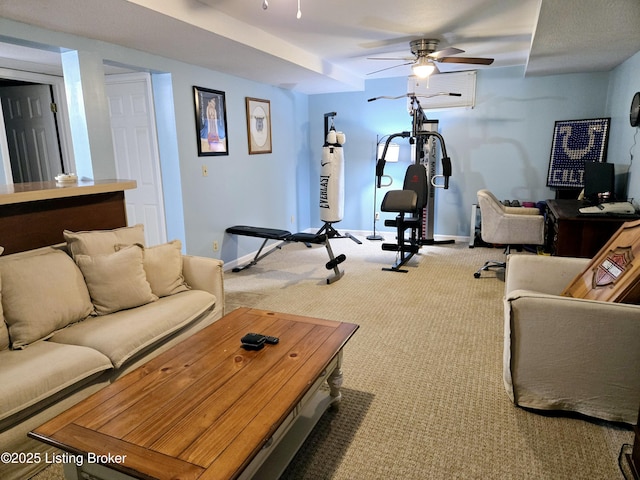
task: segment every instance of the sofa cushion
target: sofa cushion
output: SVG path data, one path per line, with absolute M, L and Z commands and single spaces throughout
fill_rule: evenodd
M 129 245 L 136 244 L 145 245 L 143 224 L 137 224 L 137 225 L 110 230 L 103 230 L 72 232 L 67 230 L 63 231 L 63 235 L 68 245 L 69 251 L 74 258 L 80 254 L 87 255 L 91 255 L 111 253 L 115 251 L 115 246 L 119 244 Z
M 106 316 L 90 318 L 58 332 L 49 341 L 94 348 L 108 357 L 116 368 L 120 368 L 125 362 L 150 346 L 196 320 L 203 314 L 214 308 L 216 301 L 216 297 L 206 292 L 198 290 L 191 290 L 161 298 L 157 301 L 134 309 L 121 311 Z
M 111 369 L 112 365 L 108 358 L 96 350 L 80 346 L 66 345 L 44 341 L 36 343 L 23 350 L 7 350 L 0 352 L 0 385 L 4 386 L 0 390 L 0 422 L 9 417 L 52 396 L 57 392 L 86 380 L 98 373 Z
M 144 257 L 143 264 L 147 279 L 154 294 L 161 297 L 189 290 L 182 274 L 183 263 L 182 254 L 182 244 L 178 239 L 170 242 L 152 247 L 148 247 L 144 249 Z
M 7 327 L 4 319 L 0 313 L 0 351 L 8 349 L 10 345 L 10 341 Z M 1 304 L 0 309 L 1 311 Z
M 0 351 L 3 350 L 8 349 L 10 344 L 9 336 L 7 326 L 5 322 L 3 312 L 1 298 L 1 274 L 0 277 Z
M 37 340 L 47 337 L 56 330 L 83 319 L 90 315 L 93 309 L 87 288 L 81 272 L 71 258 L 63 251 L 50 251 L 40 255 L 6 259 L 0 265 L 0 272 L 2 279 L 2 302 L 4 314 L 13 348 L 21 348 Z
M 145 273 L 143 265 L 143 249 L 138 245 L 132 245 L 108 254 L 87 255 L 77 254 L 75 259 L 85 279 L 97 315 L 104 315 L 122 310 L 140 306 L 155 301 L 158 297 L 153 294 Z

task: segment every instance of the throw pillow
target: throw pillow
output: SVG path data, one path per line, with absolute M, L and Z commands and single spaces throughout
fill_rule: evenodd
M 119 244 L 131 245 L 136 244 L 144 245 L 144 228 L 142 224 L 136 224 L 138 225 L 110 230 L 98 230 L 92 231 L 72 232 L 67 230 L 63 231 L 63 235 L 68 245 L 68 248 L 74 259 L 79 255 L 92 255 L 113 253 L 116 245 Z
M 89 256 L 80 254 L 75 257 L 78 265 L 84 276 L 97 315 L 104 315 L 125 309 L 132 308 L 152 302 L 158 299 L 152 292 L 143 267 L 143 249 L 138 245 L 131 245 L 113 253 Z
M 173 240 L 173 241 L 144 249 L 143 266 L 152 291 L 157 297 L 162 297 L 185 291 L 189 289 L 184 280 L 182 273 L 183 262 L 182 255 L 182 245 L 180 240 Z M 126 246 L 120 245 L 115 248 L 120 249 Z
M 35 341 L 50 336 L 53 332 L 90 315 L 93 309 L 87 288 L 81 272 L 72 259 L 63 251 L 54 251 L 43 254 L 6 260 L 0 266 L 0 273 L 2 280 L 2 301 L 5 320 L 7 324 L 12 348 L 22 348 Z

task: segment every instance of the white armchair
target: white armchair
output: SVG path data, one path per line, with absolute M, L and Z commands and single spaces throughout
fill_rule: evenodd
M 481 237 L 486 243 L 506 245 L 504 254 L 508 256 L 511 245 L 544 245 L 544 217 L 537 208 L 519 207 L 506 207 L 488 190 L 481 190 L 476 193 L 481 214 Z M 488 261 L 474 273 L 475 278 L 479 278 L 482 271 L 486 271 L 492 268 L 505 268 L 506 261 Z
M 571 411 L 606 420 L 633 424 L 637 423 L 640 400 L 640 305 L 635 305 L 588 300 L 560 296 L 561 291 L 590 263 L 588 259 L 517 254 L 509 256 L 505 282 L 504 317 L 504 352 L 503 375 L 505 388 L 512 401 L 518 406 L 535 409 Z

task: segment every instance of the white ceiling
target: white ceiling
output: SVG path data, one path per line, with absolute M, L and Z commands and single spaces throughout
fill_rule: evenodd
M 393 0 L 300 0 L 302 16 L 296 19 L 297 0 L 268 0 L 268 9 L 262 9 L 262 0 L 102 0 L 1 0 L 0 17 L 124 46 L 262 82 L 309 93 L 362 90 L 366 79 L 409 75 L 409 66 L 393 68 L 371 75 L 367 73 L 397 64 L 392 61 L 373 61 L 367 57 L 410 57 L 409 41 L 419 38 L 435 38 L 440 40 L 439 48 L 453 46 L 466 51 L 459 56 L 490 57 L 496 60 L 489 68 L 522 65 L 525 76 L 610 70 L 640 50 L 640 0 Z M 20 62 L 29 61 L 24 67 L 32 70 L 59 69 L 59 55 L 49 52 L 18 49 L 0 43 L 0 67 L 16 68 Z M 441 72 L 469 69 L 470 65 L 438 64 Z

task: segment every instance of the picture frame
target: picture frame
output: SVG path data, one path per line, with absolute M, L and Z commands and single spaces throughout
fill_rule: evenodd
M 249 97 L 245 97 L 246 109 L 247 126 L 248 146 L 249 154 L 261 154 L 272 153 L 271 118 L 270 101 L 268 100 Z
M 591 119 L 557 121 L 555 122 L 547 182 L 547 186 L 563 188 L 584 188 L 584 166 L 586 161 L 599 162 L 605 162 L 610 128 L 610 118 L 595 118 Z
M 229 151 L 228 146 L 226 105 L 225 92 L 196 86 L 193 86 L 195 113 L 198 156 L 211 156 L 228 155 Z

